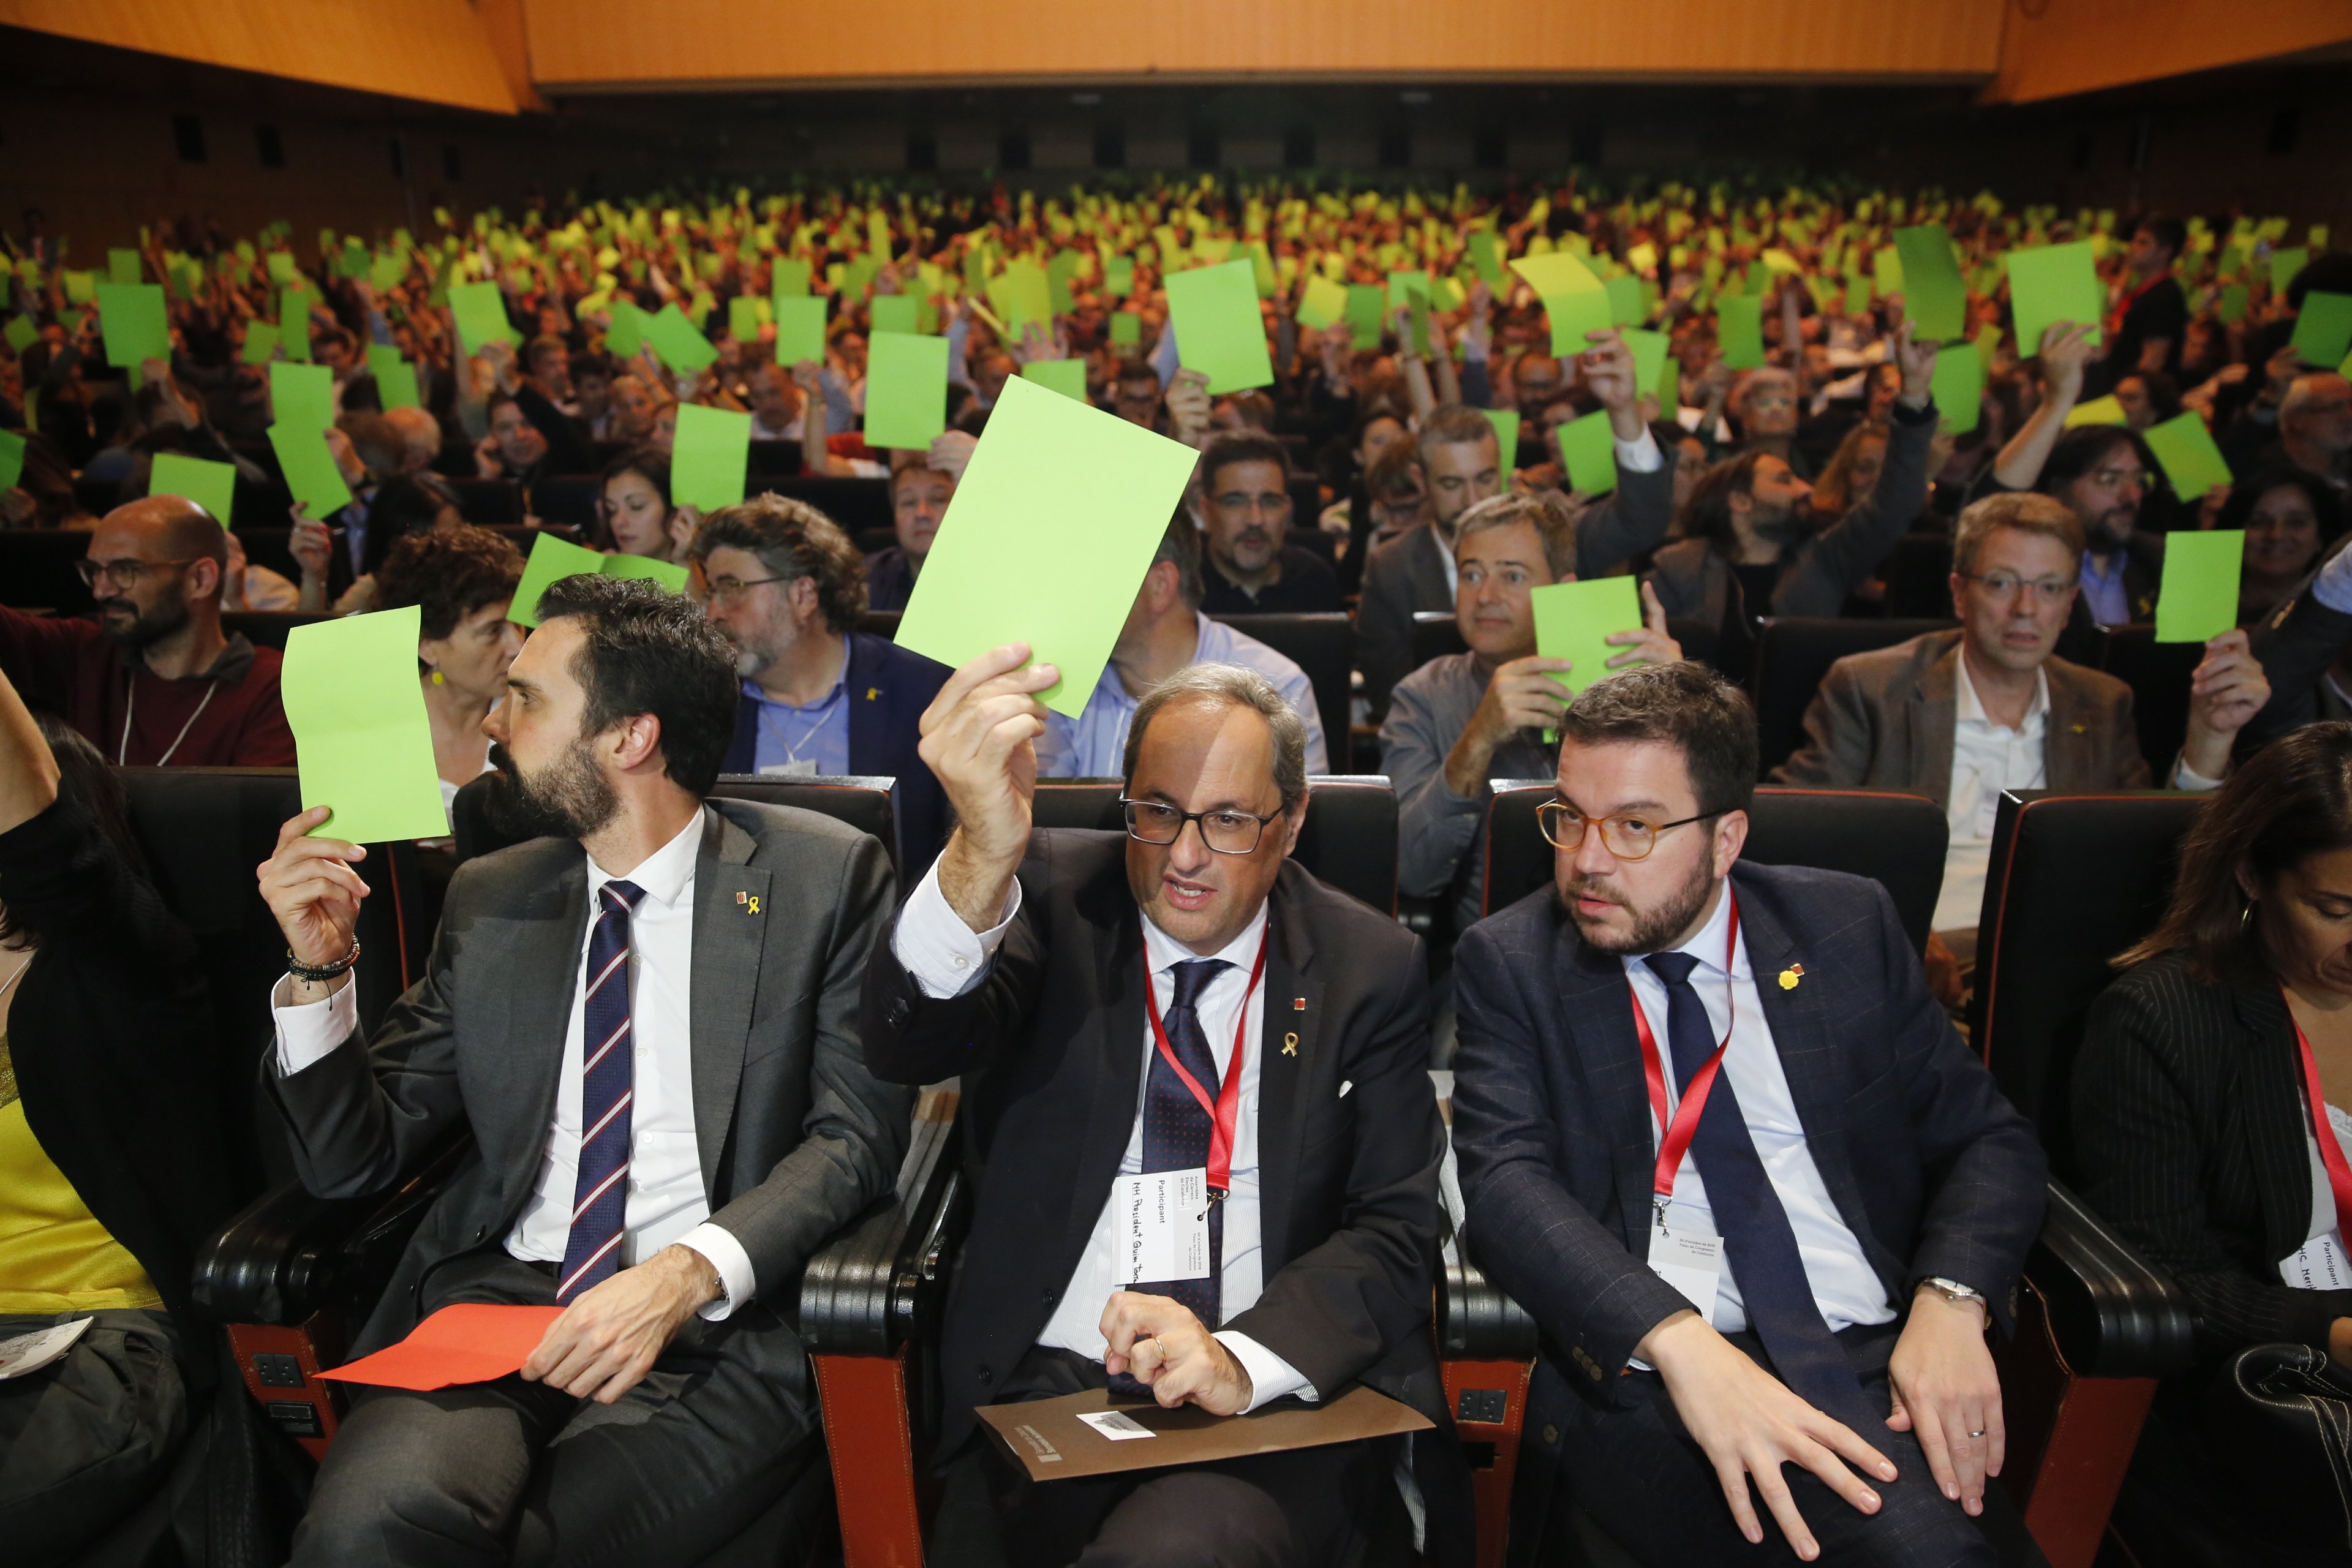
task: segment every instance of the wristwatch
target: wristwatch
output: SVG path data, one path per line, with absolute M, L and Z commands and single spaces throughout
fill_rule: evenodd
M 1969 1300 L 1989 1310 L 1990 1304 L 1983 1293 L 1965 1284 L 1942 1277 L 1932 1277 L 1922 1282 L 1951 1304 Z

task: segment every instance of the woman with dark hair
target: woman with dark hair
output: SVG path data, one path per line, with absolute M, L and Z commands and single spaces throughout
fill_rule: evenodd
M 0 1383 L 0 1556 L 26 1565 L 67 1561 L 133 1514 L 164 1481 L 191 1422 L 191 1390 L 209 1382 L 210 1339 L 192 1320 L 188 1290 L 197 1250 L 233 1211 L 215 1032 L 196 945 L 144 877 L 121 785 L 90 743 L 59 722 L 35 720 L 4 676 L 0 678 L 0 1344 L 43 1333 L 58 1358 Z
M 506 672 L 521 647 L 522 633 L 507 616 L 524 566 L 514 544 L 488 529 L 462 523 L 404 537 L 394 546 L 375 577 L 378 608 L 420 607 L 418 668 L 446 810 L 461 786 L 488 770 L 488 740 L 481 724 L 505 693 Z
M 671 505 L 669 455 L 652 447 L 642 447 L 614 458 L 604 469 L 597 521 L 589 545 L 604 552 L 640 556 L 665 562 L 683 562 L 701 518 L 692 506 Z
M 2214 526 L 2222 531 L 2244 531 L 2244 542 L 2237 625 L 2251 627 L 2286 598 L 2343 528 L 2340 502 L 2323 479 L 2304 470 L 2279 464 L 2231 487 Z
M 2231 1462 L 2255 1452 L 2240 1420 L 2252 1406 L 2239 1388 L 2281 1366 L 2352 1397 L 2352 1254 L 2346 1251 L 2345 1217 L 2352 1209 L 2352 723 L 2320 722 L 2287 734 L 2248 760 L 2205 808 L 2185 843 L 2172 901 L 2157 930 L 2115 962 L 2127 972 L 2094 1004 L 2073 1084 L 2075 1160 L 2083 1197 L 2177 1282 L 2191 1302 L 2200 1364 L 2166 1386 L 2135 1463 L 2134 1487 L 2169 1516 L 2209 1479 L 2228 1479 L 2231 1500 L 2210 1500 L 2227 1518 L 2172 1523 L 2242 1543 L 2237 1556 L 2252 1563 L 2345 1544 L 2341 1501 Z

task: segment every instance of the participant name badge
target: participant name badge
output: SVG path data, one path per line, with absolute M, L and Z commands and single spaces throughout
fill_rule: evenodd
M 1654 1216 L 1648 1252 L 1648 1264 L 1658 1276 L 1685 1297 L 1699 1313 L 1711 1321 L 1718 1292 L 1719 1278 L 1724 1267 L 1722 1238 L 1694 1228 L 1677 1226 Z
M 1118 1176 L 1114 1184 L 1114 1199 L 1121 1244 L 1121 1284 L 1202 1279 L 1210 1274 L 1209 1201 L 1205 1167 Z

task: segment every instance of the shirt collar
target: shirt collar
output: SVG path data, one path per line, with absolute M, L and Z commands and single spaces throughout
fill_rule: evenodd
M 1993 723 L 1982 705 L 1969 672 L 1965 652 L 1956 654 L 1957 698 L 1956 719 L 1958 723 L 1974 722 L 1994 728 L 2007 728 Z M 2034 696 L 2015 732 L 2022 734 L 2045 717 L 2049 708 L 2046 667 L 2037 667 Z
M 1688 940 L 1671 951 L 1685 953 L 1698 961 L 1699 967 L 1717 975 L 1725 974 L 1725 947 L 1729 935 L 1733 894 L 1727 879 L 1722 893 L 1706 924 Z M 1745 976 L 1749 971 L 1744 942 L 1734 945 L 1728 973 L 1735 978 Z
M 2112 570 L 2103 572 L 2096 565 L 2096 557 L 2087 549 L 2083 557 L 2082 571 L 2084 575 L 2105 583 L 2121 576 L 2127 563 L 2127 552 L 2119 549 L 2113 552 L 2115 564 Z
M 629 873 L 625 879 L 642 889 L 646 899 L 668 907 L 677 903 L 693 879 L 706 821 L 704 812 L 698 810 L 677 834 Z M 588 856 L 589 895 L 593 906 L 605 883 L 618 879 L 597 865 L 593 856 Z
M 765 705 L 800 711 L 808 711 L 826 706 L 844 691 L 851 648 L 848 637 L 845 636 L 842 662 L 832 684 L 820 699 L 806 704 L 796 704 L 784 701 L 767 694 L 756 680 L 747 678 L 741 682 L 744 694 Z
M 1149 966 L 1153 974 L 1166 972 L 1178 963 L 1203 957 L 1170 935 L 1146 915 L 1141 918 Z M 1255 916 L 1234 940 L 1213 955 L 1239 971 L 1245 978 L 1255 965 L 1267 921 L 1267 904 L 1262 901 Z

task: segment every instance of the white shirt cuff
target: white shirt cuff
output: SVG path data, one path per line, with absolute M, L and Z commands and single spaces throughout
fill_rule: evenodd
M 290 975 L 274 985 L 271 995 L 277 1066 L 280 1078 L 292 1077 L 320 1060 L 357 1030 L 356 982 L 348 983 L 322 1000 L 295 1005 L 282 1000 L 290 991 Z
M 1238 1361 L 1252 1381 L 1252 1397 L 1243 1415 L 1252 1412 L 1273 1400 L 1291 1394 L 1309 1403 L 1319 1402 L 1319 1394 L 1295 1368 L 1247 1335 L 1234 1331 L 1222 1331 L 1212 1334 Z
M 2208 779 L 2189 767 L 2183 757 L 2177 762 L 2170 787 L 2186 792 L 2211 792 L 2221 788 L 2224 781 L 2217 779 Z
M 921 985 L 927 996 L 943 998 L 962 995 L 983 976 L 1008 927 L 1021 907 L 1021 885 L 1017 878 L 1012 882 L 999 922 L 985 931 L 974 933 L 946 900 L 939 883 L 938 864 L 935 860 L 901 910 L 893 936 L 892 954 Z
M 2313 584 L 2312 594 L 2323 606 L 2339 613 L 2352 614 L 2352 549 L 2339 550 L 2324 564 Z
M 721 1321 L 751 1300 L 757 1287 L 752 1264 L 739 1241 L 726 1229 L 708 1221 L 698 1225 L 678 1238 L 678 1244 L 690 1248 L 705 1258 L 720 1276 L 724 1294 L 698 1310 L 698 1315 L 708 1321 Z
M 1616 464 L 1620 470 L 1639 473 L 1655 472 L 1664 467 L 1663 454 L 1653 434 L 1645 426 L 1636 441 L 1613 440 Z

